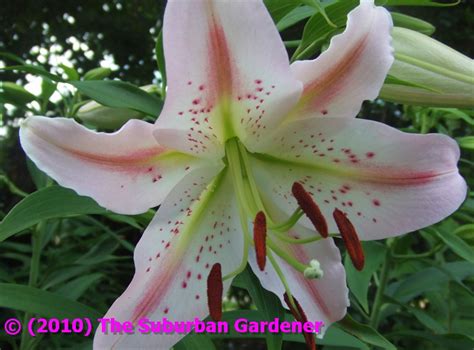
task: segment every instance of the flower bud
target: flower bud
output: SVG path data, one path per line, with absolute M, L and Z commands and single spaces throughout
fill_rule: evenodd
M 142 119 L 145 115 L 137 111 L 125 108 L 115 108 L 104 106 L 94 101 L 90 101 L 80 107 L 76 116 L 81 120 L 94 126 L 99 128 L 115 130 L 119 128 L 129 120 L 132 119 Z M 147 92 L 152 92 L 156 90 L 156 86 L 152 85 L 141 86 L 140 88 Z
M 474 70 L 474 61 L 468 57 L 433 39 L 428 36 L 406 28 L 394 27 L 392 34 L 395 53 L 395 61 L 388 74 L 395 79 L 391 79 L 385 83 L 379 96 L 388 101 L 414 105 L 450 107 L 474 107 L 474 78 L 472 74 Z M 400 83 L 392 81 L 397 79 Z

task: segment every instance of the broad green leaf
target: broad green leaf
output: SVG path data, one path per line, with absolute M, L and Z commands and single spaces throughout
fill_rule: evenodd
M 43 101 L 44 105 L 45 104 L 49 101 L 49 99 L 55 91 L 57 86 L 58 85 L 49 79 L 44 77 L 42 79 L 41 90 L 41 94 L 40 96 Z
M 474 126 L 474 118 L 473 118 L 467 113 L 459 109 L 455 108 L 432 108 L 432 111 L 441 116 L 445 119 L 461 120 L 465 121 L 468 125 Z
M 429 231 L 435 232 L 438 237 L 447 245 L 459 256 L 468 261 L 474 264 L 474 249 L 465 242 L 462 239 L 448 231 L 444 230 L 442 232 L 434 229 Z
M 113 71 L 109 68 L 99 67 L 87 71 L 84 75 L 84 80 L 101 80 L 108 77 L 111 73 Z
M 453 234 L 458 235 L 456 236 L 462 237 L 462 239 L 468 242 L 472 245 L 473 245 L 474 239 L 474 224 L 467 224 L 462 226 L 461 226 L 456 229 Z
M 417 320 L 421 323 L 426 327 L 436 333 L 445 333 L 446 331 L 445 327 L 440 323 L 432 317 L 425 311 L 414 307 L 406 303 L 402 303 L 395 299 L 387 296 L 384 296 L 385 301 L 387 301 L 391 303 L 399 306 L 417 318 Z
M 102 315 L 95 310 L 85 305 L 56 294 L 28 286 L 4 283 L 0 283 L 0 307 L 18 310 L 40 315 L 45 317 L 64 318 L 79 318 L 88 317 L 93 322 Z
M 267 9 L 272 17 L 275 23 L 278 23 L 282 18 L 299 5 L 300 5 L 301 1 L 299 0 L 264 0 L 265 5 Z
M 42 171 L 41 171 L 28 157 L 26 161 L 27 165 L 28 171 L 31 177 L 31 178 L 37 189 L 39 189 L 47 186 L 47 185 L 50 180 L 50 178 Z
M 376 3 L 377 5 L 386 6 L 421 6 L 440 7 L 444 7 L 455 6 L 459 4 L 461 0 L 459 0 L 448 2 L 442 2 L 434 0 L 377 0 Z
M 368 299 L 367 295 L 372 276 L 378 269 L 384 260 L 386 255 L 386 246 L 380 243 L 371 241 L 372 242 L 363 242 L 363 246 L 366 258 L 364 269 L 360 272 L 354 268 L 349 256 L 346 255 L 344 264 L 345 264 L 348 285 L 350 290 L 362 307 L 366 313 L 369 313 Z
M 294 9 L 282 18 L 277 24 L 277 30 L 282 31 L 303 20 L 310 17 L 316 13 L 316 9 L 314 7 L 306 6 L 301 6 Z
M 442 289 L 444 284 L 452 280 L 458 282 L 470 276 L 474 276 L 474 266 L 471 262 L 460 261 L 443 264 L 443 270 L 433 267 L 422 269 L 406 278 L 391 284 L 386 289 L 386 294 L 391 296 L 401 302 L 407 302 L 424 293 L 431 291 L 438 291 Z
M 36 224 L 43 220 L 61 217 L 68 217 L 89 214 L 102 214 L 107 213 L 106 209 L 101 207 L 88 197 L 80 196 L 73 191 L 59 186 L 50 186 L 33 193 L 21 201 L 8 213 L 0 224 L 0 242 L 15 234 Z
M 467 136 L 463 137 L 460 137 L 456 139 L 460 147 L 466 149 L 470 150 L 474 150 L 474 136 Z
M 391 12 L 392 19 L 395 26 L 401 27 L 413 30 L 422 33 L 426 35 L 430 35 L 434 33 L 436 28 L 430 23 L 415 17 L 410 16 L 405 14 L 395 12 Z
M 205 334 L 189 334 L 173 347 L 174 350 L 215 350 L 217 349 L 210 337 Z
M 54 81 L 60 82 L 64 82 L 64 80 L 59 76 L 48 72 L 44 67 L 37 65 L 17 65 L 13 66 L 10 66 L 2 68 L 0 68 L 0 71 L 5 70 L 12 71 L 16 70 L 17 71 L 34 74 L 37 75 L 48 78 Z
M 323 15 L 319 12 L 317 12 L 309 19 L 305 26 L 301 42 L 294 54 L 291 60 L 300 59 L 304 59 L 308 58 L 317 52 L 328 39 L 330 35 L 336 33 L 339 29 L 329 25 Z M 345 26 L 348 13 L 360 3 L 356 0 L 346 0 L 343 1 L 331 3 L 325 6 L 325 10 L 327 15 L 335 25 L 341 28 Z
M 29 92 L 24 88 L 16 83 L 10 82 L 0 82 L 0 97 L 3 103 L 9 103 L 15 105 L 21 105 L 19 106 L 25 105 L 30 102 L 36 100 L 37 97 Z
M 161 111 L 162 105 L 162 101 L 154 96 L 129 83 L 113 80 L 88 80 L 86 81 L 69 81 L 69 83 L 77 88 L 82 93 L 88 96 L 103 105 L 110 107 L 123 108 L 127 108 L 142 112 L 151 116 L 157 117 Z
M 16 62 L 22 65 L 26 64 L 26 62 L 20 57 L 12 53 L 3 51 L 0 51 L 0 57 L 4 57 L 11 60 Z
M 234 285 L 247 289 L 251 297 L 257 308 L 264 318 L 271 320 L 277 318 L 282 319 L 284 316 L 284 310 L 281 305 L 280 300 L 277 296 L 262 287 L 258 279 L 248 265 L 247 269 L 237 276 L 234 280 Z M 267 342 L 267 348 L 276 350 L 281 349 L 282 339 L 282 334 L 268 334 L 266 338 Z
M 64 72 L 68 77 L 69 80 L 79 80 L 79 75 L 77 71 L 72 67 L 62 64 L 60 64 L 59 67 L 61 67 L 64 71 Z
M 54 292 L 55 294 L 60 295 L 67 298 L 71 300 L 76 300 L 84 294 L 88 288 L 92 286 L 92 285 L 103 277 L 103 274 L 97 273 L 89 274 L 79 277 L 71 281 L 70 281 L 63 285 Z
M 390 333 L 390 336 L 395 336 L 401 339 L 412 338 L 416 338 L 423 339 L 430 343 L 439 345 L 441 349 L 466 350 L 474 348 L 474 340 L 470 338 L 466 335 L 460 334 L 444 334 L 442 335 L 434 334 L 431 332 L 425 332 L 414 330 L 403 330 Z
M 396 350 L 396 347 L 374 329 L 367 325 L 359 323 L 353 319 L 347 314 L 343 319 L 338 322 L 338 325 L 345 331 L 353 335 L 359 339 L 369 344 L 383 348 L 383 349 Z

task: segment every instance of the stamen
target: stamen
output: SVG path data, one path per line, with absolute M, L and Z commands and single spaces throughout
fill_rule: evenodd
M 362 246 L 355 229 L 351 222 L 342 211 L 336 208 L 333 213 L 334 220 L 335 220 L 340 232 L 349 255 L 355 268 L 360 271 L 363 269 L 365 260 Z
M 214 321 L 220 321 L 222 318 L 222 305 L 223 287 L 221 267 L 220 263 L 216 263 L 212 267 L 207 280 L 207 292 L 209 312 L 211 317 Z
M 295 319 L 295 320 L 303 323 L 308 321 L 307 317 L 299 303 L 294 296 L 290 299 L 286 292 L 284 295 L 285 304 L 286 303 Z M 316 346 L 314 337 L 311 333 L 305 332 L 303 333 L 308 349 L 312 350 L 316 350 Z
M 298 203 L 298 204 L 317 230 L 321 235 L 322 237 L 327 238 L 328 236 L 328 226 L 326 221 L 319 208 L 311 196 L 304 188 L 299 182 L 295 182 L 292 187 L 292 192 Z
M 265 214 L 261 211 L 256 214 L 254 225 L 254 229 L 253 231 L 257 262 L 259 267 L 261 271 L 264 271 L 266 262 L 266 235 L 267 231 Z

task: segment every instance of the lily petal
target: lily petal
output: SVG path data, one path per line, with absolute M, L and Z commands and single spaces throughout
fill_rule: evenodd
M 233 193 L 229 188 L 231 181 L 225 170 L 215 177 L 215 170 L 199 169 L 186 176 L 165 200 L 139 242 L 134 252 L 135 274 L 132 281 L 124 293 L 114 303 L 103 318 L 114 318 L 119 321 L 132 321 L 138 328 L 141 320 L 161 321 L 164 317 L 172 322 L 206 318 L 209 313 L 206 295 L 207 278 L 214 263 L 220 263 L 224 275 L 230 273 L 241 263 L 243 246 L 236 200 Z M 98 328 L 94 340 L 94 349 L 136 349 L 168 349 L 185 334 L 144 334 L 137 331 L 130 335 L 110 334 L 105 335 Z M 230 287 L 231 279 L 224 281 L 224 292 Z
M 356 229 L 361 239 L 370 240 L 398 235 L 419 229 L 435 223 L 454 212 L 464 201 L 467 189 L 465 181 L 458 172 L 459 148 L 455 141 L 444 135 L 434 134 L 423 135 L 409 134 L 374 121 L 342 118 L 319 117 L 287 123 L 280 130 L 261 151 L 267 154 L 253 154 L 256 181 L 269 202 L 274 202 L 288 215 L 296 209 L 296 201 L 291 194 L 292 184 L 296 181 L 301 182 L 312 195 L 326 219 L 330 219 L 335 208 L 339 208 L 346 213 Z M 329 220 L 330 231 L 336 232 L 337 228 L 333 220 Z M 313 226 L 305 217 L 300 222 L 307 227 Z
M 167 75 L 169 84 L 164 108 L 157 122 L 157 135 L 163 145 L 202 156 L 223 157 L 223 142 L 237 135 L 244 142 L 250 134 L 253 141 L 265 129 L 278 124 L 280 120 L 298 100 L 303 85 L 292 76 L 286 51 L 275 25 L 261 0 L 231 1 L 203 0 L 187 1 L 170 1 L 165 10 L 163 36 Z
M 328 238 L 317 242 L 303 245 L 294 245 L 279 243 L 277 244 L 294 258 L 304 264 L 308 264 L 312 258 L 318 260 L 324 273 L 323 277 L 317 280 L 305 278 L 302 273 L 296 270 L 279 257 L 275 257 L 285 277 L 293 295 L 301 305 L 309 321 L 323 321 L 322 335 L 331 324 L 343 318 L 349 305 L 348 292 L 344 268 L 341 262 L 341 255 L 332 238 Z M 258 277 L 263 287 L 275 293 L 281 300 L 283 305 L 285 305 L 283 296 L 285 292 L 284 287 L 271 264 L 267 264 L 265 271 L 260 271 L 256 260 L 255 253 L 251 252 L 249 259 L 252 269 Z M 298 238 L 314 237 L 318 233 L 298 225 L 288 232 L 291 237 Z
M 360 5 L 349 13 L 346 30 L 341 34 L 332 38 L 329 48 L 313 61 L 296 61 L 291 67 L 296 78 L 303 82 L 304 86 L 303 96 L 291 115 L 293 119 L 299 119 L 324 115 L 338 117 L 355 117 L 358 113 L 364 100 L 375 99 L 378 95 L 388 71 L 394 60 L 390 33 L 392 22 L 390 15 L 384 8 L 375 6 L 372 1 L 361 1 Z
M 89 130 L 71 119 L 61 118 L 30 117 L 21 124 L 20 138 L 23 149 L 39 168 L 55 179 L 62 186 L 74 189 L 79 194 L 92 197 L 102 206 L 115 212 L 125 214 L 138 214 L 158 205 L 180 180 L 191 170 L 205 166 L 209 166 L 209 162 L 178 152 L 170 150 L 158 144 L 153 135 L 154 125 L 140 120 L 131 120 L 115 133 L 99 133 Z

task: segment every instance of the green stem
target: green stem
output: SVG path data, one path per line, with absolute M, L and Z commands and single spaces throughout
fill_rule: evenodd
M 304 214 L 302 210 L 298 207 L 290 217 L 289 219 L 284 222 L 279 224 L 272 225 L 268 225 L 268 228 L 272 230 L 282 232 L 286 232 L 294 226 L 297 222 L 303 215 Z
M 37 283 L 39 273 L 39 269 L 41 253 L 41 233 L 44 227 L 44 220 L 37 225 L 35 230 L 32 233 L 31 239 L 32 247 L 32 254 L 30 266 L 29 279 L 28 286 L 35 287 Z M 21 337 L 20 350 L 25 350 L 30 348 L 28 330 L 27 332 L 27 327 L 24 327 L 22 333 Z M 27 324 L 32 315 L 28 312 L 26 312 L 23 321 L 23 325 Z
M 302 272 L 303 273 L 304 271 L 308 266 L 300 262 L 295 259 L 287 252 L 274 243 L 268 238 L 267 239 L 267 244 L 271 249 L 273 251 L 281 258 L 298 271 Z
M 389 270 L 391 262 L 391 252 L 390 247 L 387 251 L 384 262 L 382 268 L 381 274 L 380 281 L 375 297 L 374 305 L 373 306 L 369 324 L 375 329 L 377 329 L 379 322 L 380 313 L 383 302 L 383 297 L 386 285 L 388 281 Z

